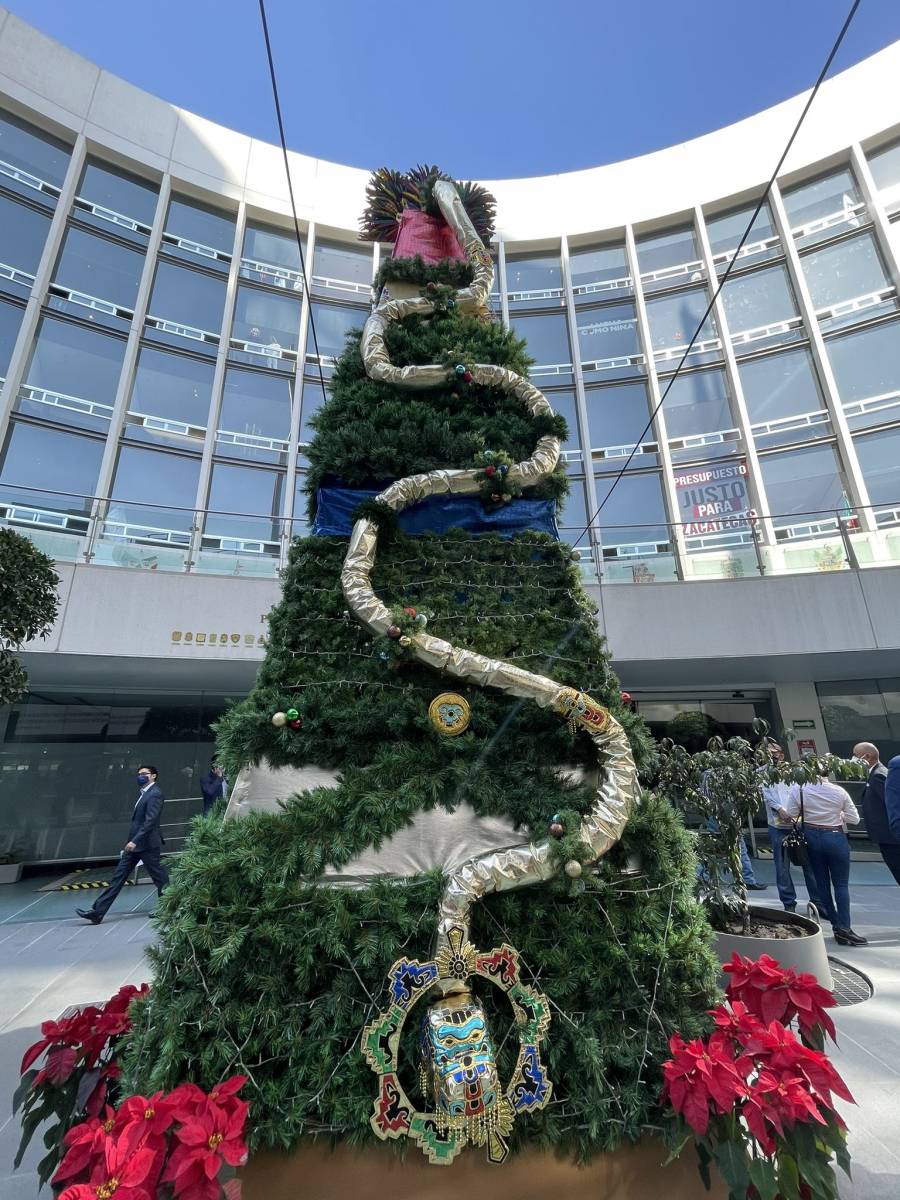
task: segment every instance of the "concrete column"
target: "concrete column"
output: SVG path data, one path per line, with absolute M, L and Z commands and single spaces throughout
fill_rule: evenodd
M 810 346 L 843 463 L 851 504 L 859 510 L 859 519 L 862 527 L 873 533 L 876 528 L 863 475 L 852 444 L 852 440 L 808 287 L 778 185 L 774 183 L 769 196 L 774 219 L 784 247 L 786 264 L 809 338 Z
M 282 566 L 286 566 L 288 547 L 293 536 L 294 502 L 302 409 L 306 346 L 310 317 L 311 299 L 308 286 L 304 285 L 298 341 L 299 350 L 294 381 L 294 392 L 291 418 L 285 491 L 285 517 Z M 313 221 L 308 224 L 304 254 L 305 285 L 312 279 L 315 244 L 315 226 Z
M 813 682 L 796 683 L 779 683 L 775 685 L 776 700 L 785 732 L 785 748 L 791 759 L 797 761 L 805 750 L 799 743 L 806 741 L 813 741 L 817 755 L 830 752 L 818 696 Z M 807 726 L 812 721 L 812 728 Z
M 63 239 L 69 214 L 78 186 L 86 156 L 86 138 L 79 134 L 74 144 L 67 171 L 50 225 L 44 247 L 10 361 L 5 382 L 0 391 L 0 446 L 4 441 L 10 417 L 24 377 L 32 344 L 40 318 L 42 307 Z
M 859 183 L 868 212 L 871 218 L 876 241 L 883 257 L 892 283 L 900 295 L 900 237 L 897 232 L 900 227 L 892 225 L 888 218 L 866 157 L 858 143 L 854 143 L 850 149 L 852 169 Z
M 658 446 L 659 457 L 662 468 L 662 481 L 663 495 L 674 544 L 676 573 L 679 579 L 685 579 L 686 551 L 682 526 L 677 522 L 681 519 L 662 404 L 662 391 L 655 365 L 647 310 L 640 277 L 640 270 L 633 227 L 629 224 L 626 228 L 626 255 L 629 271 L 633 280 L 634 298 L 639 331 L 646 362 L 650 409 L 654 414 L 651 427 Z
M 232 253 L 226 286 L 226 294 L 219 343 L 217 350 L 213 381 L 211 401 L 195 500 L 195 516 L 190 551 L 187 564 L 188 571 L 195 565 L 199 554 L 205 519 L 204 509 L 208 507 L 208 495 L 216 437 L 221 410 L 224 382 L 240 267 L 246 221 L 246 203 L 241 201 L 238 209 Z
M 718 294 L 714 300 L 713 311 L 721 336 L 726 373 L 733 400 L 733 415 L 740 430 L 749 474 L 750 495 L 761 518 L 760 524 L 766 543 L 775 546 L 775 533 L 770 517 L 769 505 L 759 465 L 759 460 L 751 429 L 751 424 L 726 317 L 722 294 Z M 701 207 L 697 206 L 695 210 L 695 225 L 700 243 L 702 256 L 711 288 L 718 287 L 718 278 Z
M 506 278 L 506 264 L 505 241 L 501 233 L 498 237 L 498 263 L 497 270 L 499 277 L 497 282 L 500 294 L 502 322 L 505 328 L 510 329 L 508 296 Z
M 567 328 L 572 359 L 575 385 L 575 402 L 578 439 L 584 476 L 587 508 L 586 525 L 598 506 L 594 479 L 585 391 L 577 327 L 577 320 L 570 269 L 567 237 L 562 234 L 560 249 L 562 279 L 566 302 Z M 588 548 L 594 562 L 598 576 L 602 566 L 599 548 L 594 544 L 593 528 L 589 527 L 586 535 Z
M 95 537 L 105 516 L 116 464 L 119 442 L 132 389 L 142 333 L 155 271 L 157 256 L 165 223 L 171 188 L 171 178 L 167 173 L 162 179 L 151 233 L 149 239 L 134 309 L 134 314 L 129 331 L 108 433 L 98 477 L 97 496 L 92 513 Z M 93 550 L 89 549 L 86 555 L 88 562 L 93 556 Z M 93 547 L 93 540 L 88 544 Z

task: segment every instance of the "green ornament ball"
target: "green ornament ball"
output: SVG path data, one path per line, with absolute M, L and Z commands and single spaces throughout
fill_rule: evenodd
M 288 722 L 294 721 L 299 718 L 299 712 L 296 708 L 292 707 L 285 711 L 286 718 Z

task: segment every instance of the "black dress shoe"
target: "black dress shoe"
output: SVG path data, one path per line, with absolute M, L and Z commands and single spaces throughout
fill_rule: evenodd
M 95 925 L 101 923 L 103 919 L 102 915 L 98 913 L 93 909 L 79 909 L 76 910 L 77 915 Z
M 840 929 L 834 928 L 833 932 L 836 941 L 842 945 L 861 946 L 869 943 L 866 938 L 856 933 L 851 929 Z
M 747 890 L 754 891 L 759 891 L 766 890 L 768 885 L 763 884 L 758 882 L 754 882 L 746 885 Z

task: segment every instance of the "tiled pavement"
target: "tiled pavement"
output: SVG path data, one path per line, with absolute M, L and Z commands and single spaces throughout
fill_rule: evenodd
M 57 1017 L 70 1005 L 105 999 L 124 983 L 141 983 L 150 976 L 142 954 L 154 935 L 148 918 L 155 905 L 155 891 L 146 885 L 124 891 L 102 926 L 91 927 L 74 916 L 74 908 L 90 903 L 90 893 L 39 893 L 36 889 L 48 880 L 35 878 L 0 889 L 0 1094 L 0 1139 L 0 1200 L 37 1200 L 38 1192 L 34 1166 L 41 1156 L 41 1144 L 33 1145 L 19 1171 L 11 1171 L 18 1138 L 17 1120 L 10 1115 L 10 1101 L 23 1051 L 38 1037 L 40 1021 Z M 900 1196 L 900 1142 L 896 1139 L 900 1113 L 900 892 L 881 863 L 865 862 L 852 866 L 853 926 L 871 939 L 868 948 L 838 948 L 828 936 L 829 952 L 866 973 L 876 987 L 874 999 L 836 1011 L 840 1045 L 833 1058 L 857 1099 L 857 1108 L 847 1107 L 854 1179 L 841 1182 L 841 1200 L 898 1200 Z M 757 874 L 762 882 L 772 881 L 772 863 L 758 863 Z M 777 903 L 773 887 L 758 899 Z

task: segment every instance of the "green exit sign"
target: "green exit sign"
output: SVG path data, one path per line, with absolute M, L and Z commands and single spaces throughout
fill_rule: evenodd
M 795 730 L 814 730 L 816 726 L 815 720 L 811 719 L 804 719 L 800 720 L 793 720 L 792 725 Z

